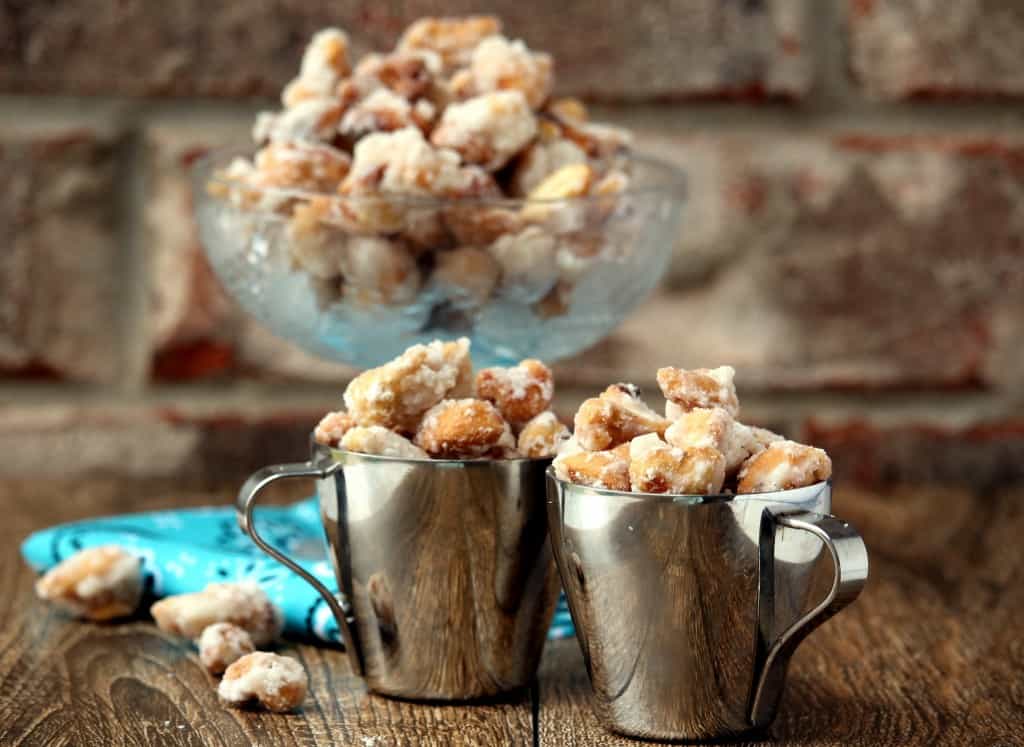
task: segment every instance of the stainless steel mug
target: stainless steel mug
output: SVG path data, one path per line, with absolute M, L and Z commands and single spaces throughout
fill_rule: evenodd
M 236 500 L 239 523 L 257 545 L 305 579 L 323 596 L 337 620 L 354 671 L 364 677 L 370 690 L 382 694 L 422 700 L 463 700 L 489 696 L 526 686 L 535 674 L 560 587 L 547 540 L 544 473 L 551 460 L 535 459 L 455 461 L 381 457 L 330 449 L 316 445 L 310 462 L 266 467 L 251 475 Z M 336 596 L 306 570 L 267 543 L 254 526 L 253 511 L 259 490 L 276 480 L 293 477 L 315 478 L 328 550 L 341 593 Z
M 608 729 L 631 736 L 666 739 L 715 739 L 733 737 L 768 726 L 774 718 L 783 688 L 789 658 L 800 641 L 823 621 L 855 599 L 866 581 L 869 563 L 863 541 L 850 525 L 830 515 L 831 483 L 825 482 L 789 491 L 745 495 L 673 496 L 599 490 L 561 481 L 548 471 L 548 512 L 552 545 L 592 684 L 594 709 Z M 828 594 L 806 612 L 813 570 L 822 551 L 830 554 L 835 573 Z

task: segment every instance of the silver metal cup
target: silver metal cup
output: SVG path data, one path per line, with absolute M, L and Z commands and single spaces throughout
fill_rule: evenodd
M 733 737 L 768 726 L 774 718 L 782 692 L 789 658 L 800 641 L 823 621 L 855 599 L 866 581 L 869 563 L 863 540 L 848 523 L 829 515 L 832 485 L 828 482 L 790 491 L 732 496 L 672 496 L 599 490 L 561 481 L 548 470 L 548 517 L 552 545 L 592 684 L 594 711 L 609 729 L 629 736 L 666 739 L 715 739 Z M 831 556 L 835 575 L 826 598 L 805 613 L 815 563 L 824 550 Z
M 364 677 L 370 690 L 383 694 L 421 700 L 464 700 L 491 696 L 527 685 L 535 674 L 560 587 L 547 540 L 544 473 L 551 460 L 536 459 L 459 461 L 408 459 L 364 455 L 314 446 L 311 462 L 266 467 L 251 475 L 236 500 L 239 523 L 256 545 L 300 575 L 323 596 L 337 620 L 354 671 Z M 315 478 L 329 554 L 341 592 L 337 596 L 295 562 L 268 544 L 259 534 L 252 518 L 256 496 L 269 483 L 288 477 Z

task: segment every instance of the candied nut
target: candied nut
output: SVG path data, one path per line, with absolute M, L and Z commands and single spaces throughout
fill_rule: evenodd
M 548 232 L 537 226 L 531 226 L 515 234 L 504 234 L 489 246 L 488 250 L 501 267 L 503 291 L 511 295 L 524 296 L 530 299 L 539 299 L 547 293 L 557 280 L 556 250 L 557 246 L 556 239 Z
M 346 107 L 332 98 L 310 98 L 299 102 L 278 114 L 274 114 L 258 119 L 253 134 L 256 142 L 275 141 L 309 141 L 329 143 L 333 142 L 337 136 L 340 122 Z
M 516 366 L 505 368 L 497 367 L 487 368 L 478 372 L 475 386 L 477 396 L 494 404 L 498 409 L 504 419 L 513 424 L 525 423 L 549 408 L 553 397 L 554 388 L 552 371 L 542 362 L 535 359 L 525 359 Z
M 680 415 L 665 433 L 665 440 L 671 445 L 685 449 L 693 447 L 712 447 L 723 453 L 726 461 L 726 475 L 734 475 L 744 461 L 753 454 L 763 450 L 764 446 L 757 441 L 751 428 L 735 420 L 727 411 L 717 408 L 695 408 Z
M 549 458 L 556 455 L 562 445 L 569 440 L 571 434 L 566 426 L 558 420 L 557 416 L 552 411 L 545 411 L 535 416 L 524 425 L 518 436 L 518 450 L 524 457 L 533 458 Z
M 218 688 L 218 695 L 227 705 L 238 706 L 255 701 L 272 712 L 286 712 L 296 709 L 306 697 L 308 681 L 305 669 L 297 660 L 277 654 L 257 651 L 244 656 L 228 666 Z
M 600 489 L 623 491 L 630 491 L 630 476 L 629 443 L 624 443 L 611 450 L 593 451 L 582 449 L 574 437 L 565 443 L 553 462 L 556 475 L 559 479 Z
M 166 597 L 153 605 L 150 610 L 160 630 L 194 640 L 198 639 L 204 629 L 214 623 L 227 622 L 242 628 L 248 632 L 255 646 L 265 646 L 277 639 L 283 627 L 283 620 L 279 610 L 255 582 L 245 581 L 234 583 L 209 583 L 203 591 Z
M 378 131 L 389 132 L 414 125 L 411 115 L 412 107 L 408 101 L 387 88 L 378 88 L 346 111 L 339 124 L 339 132 L 353 141 L 369 133 Z
M 410 102 L 421 97 L 430 95 L 435 84 L 435 78 L 440 75 L 442 62 L 437 55 L 427 50 L 412 52 L 396 52 L 385 55 L 379 54 L 370 54 L 363 58 L 354 71 L 353 75 L 357 80 L 364 81 L 371 79 L 376 84 L 381 85 Z
M 416 296 L 420 283 L 420 273 L 413 254 L 400 242 L 378 237 L 352 236 L 347 241 L 341 264 L 341 271 L 346 283 L 344 292 L 362 303 L 402 304 L 412 300 Z
M 356 425 L 354 418 L 344 410 L 326 414 L 320 421 L 314 431 L 314 437 L 317 443 L 327 446 L 336 448 L 347 431 Z
M 510 181 L 511 193 L 516 196 L 526 196 L 539 186 L 545 179 L 565 166 L 586 163 L 587 155 L 573 141 L 560 137 L 554 139 L 537 141 L 527 147 L 517 161 Z
M 347 154 L 330 146 L 316 143 L 289 143 L 272 141 L 259 151 L 254 158 L 255 172 L 250 179 L 250 183 L 257 187 L 302 189 L 311 191 L 334 192 L 350 170 L 351 160 Z
M 581 229 L 586 222 L 586 202 L 566 202 L 586 195 L 594 181 L 595 173 L 587 163 L 573 163 L 562 167 L 548 176 L 530 192 L 521 213 L 524 220 L 534 223 L 545 223 L 555 233 L 565 233 Z
M 603 224 L 612 216 L 620 203 L 621 195 L 629 186 L 630 182 L 629 176 L 623 172 L 615 170 L 608 173 L 593 185 L 590 191 L 591 199 L 588 213 L 591 221 L 596 224 Z
M 449 148 L 459 153 L 465 163 L 482 165 L 487 170 L 494 171 L 502 167 L 534 137 L 537 126 L 536 119 L 522 93 L 518 91 L 500 91 L 479 95 L 462 102 L 450 104 L 443 112 L 439 123 L 431 135 L 431 141 L 435 146 Z
M 531 52 L 522 40 L 513 41 L 496 34 L 481 41 L 472 52 L 469 68 L 473 77 L 473 88 L 478 93 L 511 90 L 519 91 L 533 109 L 538 109 L 549 97 L 553 80 L 553 63 L 550 55 L 540 52 Z
M 657 381 L 665 397 L 687 410 L 697 407 L 720 407 L 734 417 L 739 413 L 739 406 L 734 382 L 735 370 L 730 366 L 722 366 L 714 369 L 701 369 L 687 370 L 671 367 L 660 368 L 657 372 Z
M 427 454 L 402 435 L 381 426 L 356 426 L 345 433 L 340 444 L 343 449 L 354 452 L 391 457 L 406 458 L 428 458 Z
M 600 237 L 584 234 L 572 234 L 562 238 L 556 253 L 556 262 L 560 278 L 570 283 L 577 282 L 593 269 L 605 256 L 605 248 Z
M 301 203 L 295 206 L 292 217 L 286 228 L 285 234 L 289 255 L 294 265 L 303 269 L 315 278 L 326 279 L 336 278 L 341 275 L 346 258 L 348 235 L 328 222 L 332 211 L 331 199 L 324 197 L 314 197 L 305 204 Z
M 762 448 L 766 448 L 772 443 L 780 441 L 786 441 L 785 437 L 770 430 L 765 428 L 754 426 L 749 426 L 752 435 L 756 443 L 759 444 Z
M 223 673 L 229 666 L 242 657 L 255 651 L 252 640 L 248 632 L 242 628 L 232 624 L 224 622 L 211 624 L 203 630 L 198 642 L 200 662 L 210 673 L 215 675 Z
M 630 444 L 630 480 L 633 492 L 706 495 L 720 493 L 725 476 L 725 458 L 718 450 L 710 446 L 695 446 L 683 449 L 664 443 L 655 432 L 635 438 Z
M 580 99 L 569 97 L 565 97 L 552 100 L 545 109 L 561 119 L 580 124 L 586 123 L 589 115 L 585 105 Z
M 471 459 L 504 454 L 505 450 L 515 449 L 515 442 L 508 424 L 497 409 L 490 402 L 468 398 L 456 400 L 445 400 L 427 411 L 416 433 L 415 443 L 432 456 L 449 459 Z
M 364 372 L 350 382 L 344 394 L 345 405 L 356 421 L 363 425 L 377 425 L 407 433 L 414 432 L 423 414 L 450 394 L 466 376 L 465 372 L 470 365 L 468 339 L 462 338 L 453 342 L 434 341 L 428 345 L 414 345 L 399 356 L 382 366 Z
M 298 77 L 286 86 L 282 95 L 282 102 L 285 107 L 292 107 L 311 98 L 324 98 L 332 94 L 339 81 L 350 73 L 348 54 L 349 43 L 347 35 L 341 30 L 334 28 L 327 28 L 315 33 L 304 52 Z
M 738 493 L 749 493 L 770 492 L 793 489 L 810 485 L 828 479 L 832 473 L 832 466 L 830 458 L 824 450 L 790 441 L 783 440 L 770 443 L 766 449 L 753 456 L 745 462 L 739 472 Z
M 492 295 L 500 277 L 500 268 L 496 261 L 488 252 L 472 247 L 461 247 L 456 249 L 439 253 L 436 257 L 436 263 L 432 278 L 435 285 L 445 296 L 457 305 L 482 306 Z
M 575 416 L 575 437 L 583 448 L 594 451 L 607 449 L 629 441 L 638 436 L 653 432 L 662 435 L 671 423 L 652 410 L 640 399 L 635 388 L 630 385 L 617 384 L 609 387 L 598 397 L 586 400 L 580 407 Z
M 399 51 L 425 50 L 433 52 L 439 55 L 445 70 L 453 70 L 469 63 L 472 52 L 483 39 L 501 33 L 501 22 L 497 17 L 488 15 L 478 15 L 455 18 L 422 18 L 413 23 L 404 31 L 396 47 Z
M 401 235 L 417 255 L 427 252 L 437 252 L 452 246 L 452 239 L 444 220 L 439 211 L 431 207 L 410 207 L 404 217 L 404 224 Z
M 51 602 L 77 617 L 95 621 L 104 621 L 133 614 L 142 596 L 143 583 L 140 559 L 118 546 L 108 545 L 81 550 L 65 559 L 42 576 L 34 585 L 38 598 Z
M 444 213 L 446 224 L 453 235 L 460 244 L 475 246 L 486 246 L 496 241 L 504 235 L 516 233 L 523 229 L 523 222 L 518 212 L 507 208 L 482 204 L 459 205 L 446 209 Z

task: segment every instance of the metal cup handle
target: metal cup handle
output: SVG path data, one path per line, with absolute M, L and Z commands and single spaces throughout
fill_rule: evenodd
M 836 613 L 856 599 L 864 586 L 868 575 L 868 557 L 866 547 L 858 532 L 848 523 L 834 516 L 805 512 L 777 515 L 766 509 L 762 515 L 760 548 L 759 625 L 757 648 L 760 674 L 754 687 L 750 711 L 751 724 L 756 728 L 767 727 L 774 718 L 782 693 L 789 660 L 798 645 L 811 632 Z M 830 553 L 834 567 L 833 585 L 824 600 L 791 625 L 774 642 L 767 639 L 771 633 L 774 604 L 774 563 L 775 529 L 779 526 L 810 532 L 821 540 Z
M 240 527 L 260 549 L 293 571 L 314 588 L 323 598 L 337 621 L 349 657 L 351 668 L 356 675 L 363 675 L 362 661 L 354 633 L 355 622 L 348 603 L 343 596 L 334 594 L 315 577 L 301 566 L 265 541 L 256 529 L 253 514 L 257 497 L 261 490 L 275 481 L 288 478 L 309 478 L 324 479 L 331 476 L 340 468 L 340 464 L 333 461 L 321 467 L 311 462 L 274 465 L 262 468 L 251 475 L 240 490 L 236 502 L 237 519 Z

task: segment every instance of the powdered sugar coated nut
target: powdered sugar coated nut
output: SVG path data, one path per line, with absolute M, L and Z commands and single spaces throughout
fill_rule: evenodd
M 681 414 L 665 433 L 665 440 L 671 445 L 685 449 L 695 447 L 713 447 L 724 454 L 726 461 L 726 475 L 734 475 L 746 459 L 765 448 L 756 438 L 753 429 L 733 419 L 726 410 L 715 408 L 696 408 Z
M 336 139 L 340 122 L 346 108 L 343 104 L 332 98 L 307 98 L 276 114 L 268 113 L 259 117 L 253 130 L 254 140 L 259 143 L 270 141 L 306 141 L 331 143 Z
M 341 271 L 345 281 L 345 294 L 360 303 L 371 304 L 400 304 L 410 301 L 415 297 L 420 285 L 420 273 L 413 255 L 402 242 L 380 237 L 350 236 L 342 256 Z
M 497 17 L 488 15 L 479 15 L 457 18 L 422 18 L 408 27 L 399 40 L 397 49 L 405 51 L 420 50 L 427 50 L 438 54 L 446 71 L 452 71 L 469 63 L 473 49 L 484 39 L 501 32 L 501 22 Z
M 479 95 L 462 102 L 450 104 L 444 111 L 439 123 L 431 135 L 431 141 L 435 146 L 449 148 L 459 153 L 466 163 L 478 164 L 491 171 L 501 168 L 535 136 L 537 128 L 536 119 L 525 97 L 518 91 L 500 91 Z
M 298 707 L 305 698 L 308 687 L 308 677 L 302 665 L 295 659 L 265 652 L 255 652 L 246 655 L 231 664 L 226 670 L 218 688 L 218 695 L 226 703 L 232 706 L 238 706 L 255 701 L 272 712 L 288 712 Z
M 317 143 L 291 143 L 272 141 L 255 154 L 254 162 L 255 170 L 249 181 L 254 187 L 292 189 L 316 192 L 333 192 L 349 171 L 351 159 L 348 154 L 330 146 Z
M 338 447 L 343 436 L 356 425 L 354 418 L 345 411 L 328 412 L 319 422 L 314 431 L 314 437 L 316 442 L 329 447 Z
M 386 88 L 379 88 L 347 110 L 339 123 L 339 131 L 344 137 L 354 140 L 373 132 L 389 132 L 412 126 L 425 130 L 432 121 L 435 113 L 433 105 L 426 101 L 422 101 L 415 105 L 396 93 Z
M 599 397 L 586 400 L 577 411 L 575 418 L 575 437 L 583 448 L 594 451 L 608 449 L 629 441 L 638 436 L 650 433 L 664 434 L 670 423 L 640 400 L 634 388 L 627 385 L 617 384 L 609 387 Z
M 531 51 L 522 40 L 511 41 L 500 35 L 494 35 L 482 40 L 472 53 L 470 65 L 473 89 L 478 93 L 508 90 L 520 91 L 533 109 L 539 109 L 550 95 L 553 79 L 553 64 L 551 56 L 545 53 Z
M 824 450 L 790 441 L 776 441 L 744 463 L 739 473 L 738 493 L 769 492 L 799 488 L 829 479 L 832 473 L 831 460 Z
M 571 435 L 568 429 L 557 417 L 552 411 L 545 411 L 535 416 L 523 426 L 519 434 L 517 446 L 519 453 L 523 456 L 529 458 L 549 458 L 555 456 L 563 445 L 568 441 Z
M 335 206 L 329 198 L 320 196 L 295 206 L 292 218 L 286 227 L 287 244 L 290 258 L 293 264 L 316 278 L 325 279 L 337 278 L 341 274 L 346 258 L 348 235 L 331 222 Z
M 199 655 L 201 663 L 210 673 L 216 675 L 222 673 L 234 662 L 255 650 L 251 637 L 243 628 L 229 623 L 214 623 L 204 629 L 198 641 Z
M 439 253 L 432 277 L 434 285 L 444 296 L 458 306 L 480 307 L 491 297 L 498 283 L 501 270 L 494 258 L 486 251 L 471 247 L 461 247 L 456 249 Z
M 487 368 L 478 372 L 475 385 L 477 396 L 494 404 L 508 423 L 522 424 L 549 408 L 554 394 L 553 373 L 544 363 L 536 359 L 525 359 L 516 366 L 505 368 L 497 367 Z
M 629 443 L 624 443 L 611 450 L 591 451 L 582 448 L 574 437 L 564 444 L 553 462 L 556 475 L 559 479 L 596 488 L 621 491 L 630 491 L 630 470 Z
M 739 405 L 734 382 L 735 370 L 730 366 L 723 366 L 713 369 L 701 369 L 687 370 L 671 367 L 660 368 L 657 372 L 657 381 L 665 397 L 680 406 L 684 411 L 697 407 L 720 407 L 736 418 L 739 412 Z
M 702 495 L 720 493 L 725 477 L 725 457 L 716 449 L 709 446 L 695 446 L 684 449 L 667 444 L 654 432 L 634 439 L 630 444 L 630 481 L 633 492 Z
M 381 426 L 356 426 L 345 433 L 340 443 L 340 447 L 348 451 L 374 455 L 403 458 L 428 458 L 428 454 L 401 435 Z
M 266 646 L 279 638 L 283 625 L 283 619 L 279 610 L 255 582 L 246 582 L 209 584 L 203 591 L 166 597 L 153 605 L 150 611 L 160 629 L 172 634 L 196 640 L 207 626 L 220 622 L 229 622 L 248 631 L 255 646 Z
M 538 141 L 527 147 L 516 163 L 511 180 L 512 193 L 517 196 L 526 196 L 545 180 L 551 174 L 565 166 L 586 162 L 587 157 L 585 152 L 570 140 L 559 137 L 548 141 Z
M 329 97 L 343 78 L 349 74 L 350 70 L 348 36 L 342 31 L 335 28 L 326 28 L 314 34 L 303 55 L 298 77 L 287 85 L 282 94 L 282 102 L 285 107 L 292 107 L 309 99 Z
M 510 295 L 536 301 L 545 295 L 557 280 L 557 239 L 548 232 L 538 226 L 530 226 L 515 234 L 502 235 L 487 249 L 501 267 L 504 291 Z
M 143 586 L 140 559 L 117 546 L 108 545 L 84 549 L 70 556 L 51 569 L 36 582 L 35 590 L 38 597 L 52 603 L 78 617 L 95 621 L 104 621 L 133 614 L 140 600 Z
M 449 459 L 472 459 L 493 456 L 506 456 L 508 451 L 514 451 L 516 444 L 509 425 L 491 403 L 483 400 L 467 398 L 456 400 L 445 400 L 427 411 L 415 437 L 415 443 L 433 457 Z
M 414 433 L 423 414 L 457 389 L 461 379 L 464 388 L 472 382 L 465 382 L 470 365 L 468 339 L 461 338 L 453 342 L 434 341 L 428 345 L 414 345 L 396 358 L 382 366 L 364 372 L 351 381 L 344 394 L 345 406 L 360 425 L 378 425 L 405 433 Z

